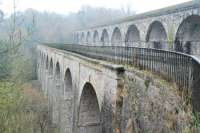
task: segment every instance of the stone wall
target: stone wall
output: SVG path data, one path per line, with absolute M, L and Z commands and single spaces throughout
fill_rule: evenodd
M 177 89 L 176 85 L 172 83 L 167 82 L 159 77 L 147 72 L 141 72 L 134 69 L 127 69 L 125 76 L 125 87 L 123 93 L 123 103 L 121 115 L 122 117 L 121 125 L 121 129 L 122 133 L 168 133 L 174 132 L 178 133 L 189 132 L 196 132 L 191 126 L 193 115 L 191 106 L 188 102 L 187 99 L 179 89 Z

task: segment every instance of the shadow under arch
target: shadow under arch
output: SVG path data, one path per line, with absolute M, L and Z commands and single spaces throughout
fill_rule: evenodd
M 177 30 L 175 37 L 175 45 L 174 47 L 176 51 L 185 53 L 190 54 L 198 54 L 198 48 L 200 40 L 200 16 L 198 15 L 190 15 L 182 21 Z
M 56 80 L 60 80 L 61 76 L 61 74 L 60 65 L 58 61 L 56 64 L 55 76 Z
M 117 26 L 113 31 L 111 39 L 111 45 L 114 46 L 122 46 L 122 35 L 120 30 Z
M 150 43 L 150 47 L 158 49 L 166 49 L 167 47 L 167 33 L 163 25 L 160 21 L 153 21 L 148 28 L 147 34 L 146 37 L 146 42 L 149 42 Z
M 78 123 L 79 133 L 81 133 L 82 130 L 85 130 L 85 132 L 90 133 L 102 133 L 101 125 L 100 120 L 100 110 L 98 101 L 96 93 L 91 83 L 88 82 L 84 85 L 81 96 L 80 101 L 78 112 Z
M 89 45 L 91 42 L 91 34 L 88 30 L 87 34 L 86 39 L 87 44 Z
M 49 67 L 49 72 L 50 76 L 53 76 L 53 68 L 54 70 L 53 65 L 53 59 L 51 57 Z
M 64 95 L 68 97 L 68 98 L 72 95 L 73 89 L 72 79 L 71 72 L 69 68 L 67 68 L 65 72 L 64 81 Z
M 81 43 L 84 43 L 85 41 L 85 36 L 84 32 L 82 32 L 81 37 L 80 41 L 81 39 Z
M 54 71 L 53 60 L 54 59 L 50 58 L 49 69 L 49 77 L 50 75 L 49 79 L 49 83 L 47 87 L 47 92 L 49 108 L 48 106 L 49 109 L 50 119 L 53 123 L 53 99 L 54 101 L 53 96 L 54 93 L 53 92 L 54 87 L 53 86 L 53 75 Z
M 48 70 L 49 66 L 49 58 L 47 54 L 46 61 L 46 70 Z
M 95 44 L 99 42 L 99 35 L 97 30 L 95 30 L 93 36 L 93 41 L 94 45 L 97 45 Z
M 63 133 L 67 131 L 67 132 L 71 133 L 73 129 L 73 126 L 74 122 L 73 124 L 74 112 L 74 99 L 73 88 L 71 72 L 69 68 L 67 68 L 65 72 L 64 81 L 64 97 L 62 96 L 60 97 L 63 97 L 61 101 L 61 114 L 60 123 L 61 127 L 60 131 Z
M 107 29 L 104 29 L 101 36 L 101 41 L 103 46 L 108 46 L 109 44 L 109 37 Z
M 80 37 L 79 33 L 77 33 L 76 38 L 76 42 L 79 43 L 80 41 Z
M 137 27 L 133 24 L 131 25 L 130 25 L 127 31 L 125 38 L 125 45 L 128 46 L 139 46 L 140 37 L 140 33 Z
M 54 124 L 59 124 L 61 117 L 60 109 L 62 108 L 60 108 L 61 102 L 61 92 L 62 94 L 61 87 L 61 70 L 59 62 L 57 62 L 55 68 L 55 78 L 54 82 L 55 81 L 53 86 L 52 87 L 52 91 L 53 105 L 52 109 L 53 107 L 52 111 L 53 109 L 52 113 L 53 112 L 52 120 Z

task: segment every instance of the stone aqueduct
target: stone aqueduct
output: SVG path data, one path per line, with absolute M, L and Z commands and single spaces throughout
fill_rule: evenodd
M 59 125 L 62 133 L 114 133 L 112 132 L 126 133 L 123 129 L 119 130 L 121 125 L 120 120 L 121 114 L 118 112 L 122 112 L 119 108 L 119 91 L 124 87 L 122 73 L 124 73 L 124 68 L 120 66 L 111 64 L 107 62 L 92 59 L 73 53 L 44 46 L 39 45 L 37 48 L 38 54 L 38 77 L 42 85 L 42 88 L 48 98 L 49 104 L 49 108 L 52 118 L 52 122 Z M 173 49 L 196 55 L 200 52 L 200 47 L 197 48 L 197 45 L 200 40 L 200 8 L 198 4 L 189 2 L 180 5 L 167 8 L 139 15 L 123 20 L 118 23 L 94 27 L 87 30 L 81 30 L 74 33 L 74 40 L 78 43 L 84 45 L 105 45 L 116 46 L 121 45 L 128 46 L 149 47 L 165 49 Z M 144 79 L 140 78 L 140 84 L 145 87 Z
M 137 15 L 132 17 L 123 19 L 113 23 L 101 25 L 86 29 L 77 31 L 74 34 L 74 40 L 77 42 L 75 43 L 98 46 L 104 45 L 115 46 L 128 46 L 147 47 L 165 49 L 169 50 L 173 49 L 179 51 L 194 54 L 200 53 L 198 45 L 200 40 L 200 8 L 199 4 L 192 2 L 188 2 L 182 4 L 142 14 Z

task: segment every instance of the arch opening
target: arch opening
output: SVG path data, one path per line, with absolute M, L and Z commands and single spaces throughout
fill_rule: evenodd
M 101 40 L 103 46 L 108 46 L 109 44 L 109 37 L 108 33 L 106 29 L 104 29 L 102 33 Z
M 42 52 L 41 64 L 42 64 L 42 68 L 44 68 L 44 64 L 45 60 L 44 58 L 44 54 Z
M 79 112 L 79 119 L 78 121 L 79 127 L 85 130 L 86 130 L 87 133 L 100 133 L 101 130 L 100 125 L 100 111 L 97 96 L 93 87 L 90 83 L 86 83 L 83 88 L 82 94 L 80 99 Z
M 51 57 L 50 62 L 49 72 L 52 77 L 53 74 L 53 61 Z
M 113 32 L 112 36 L 111 41 L 112 46 L 120 46 L 122 43 L 122 37 L 120 29 L 117 27 L 116 27 Z
M 88 44 L 91 43 L 91 35 L 89 31 L 87 34 L 86 41 Z
M 161 22 L 157 21 L 156 21 L 152 23 L 149 27 L 146 38 L 146 41 L 150 43 L 150 47 L 158 49 L 167 49 L 167 34 L 165 29 Z
M 46 62 L 46 68 L 48 71 L 49 64 L 49 60 L 47 55 Z
M 61 77 L 60 66 L 58 62 L 56 64 L 56 68 L 55 75 L 57 80 L 59 80 Z
M 179 52 L 183 52 L 189 54 L 198 54 L 200 51 L 198 47 L 198 44 L 200 44 L 200 16 L 198 15 L 192 15 L 183 20 L 178 29 L 176 34 L 175 41 L 175 50 Z
M 93 37 L 93 41 L 95 44 L 99 42 L 99 36 L 97 31 L 95 31 Z
M 72 78 L 71 73 L 69 69 L 67 69 L 65 73 L 64 82 L 64 94 L 67 95 L 71 95 L 72 93 Z
M 84 43 L 85 41 L 85 36 L 83 32 L 82 33 L 81 38 L 81 42 Z
M 77 44 L 80 40 L 79 39 L 79 34 L 77 32 L 76 39 Z
M 73 96 L 72 83 L 72 78 L 71 73 L 69 69 L 68 68 L 65 72 L 64 81 L 64 99 L 61 100 L 61 109 L 60 113 L 61 119 L 60 117 L 61 127 L 61 132 L 72 131 L 73 123 L 73 117 L 74 103 L 73 98 L 74 94 Z
M 47 92 L 49 104 L 49 110 L 51 115 L 50 115 L 52 122 L 54 118 L 53 117 L 54 114 L 53 113 L 54 109 L 53 111 L 53 99 L 54 101 L 53 96 L 53 83 L 52 85 L 53 79 L 53 72 L 54 68 L 53 64 L 53 60 L 51 57 L 49 67 L 49 74 L 51 77 L 49 80 L 51 81 L 49 82 Z
M 126 32 L 125 45 L 128 46 L 139 46 L 140 36 L 139 30 L 138 29 L 135 25 L 131 25 L 128 29 L 127 34 Z
M 59 62 L 56 63 L 55 78 L 55 88 L 53 88 L 53 95 L 54 93 L 53 100 L 53 108 L 52 106 L 53 110 L 52 108 L 53 112 L 52 110 L 53 114 L 53 123 L 57 124 L 60 123 L 61 119 L 61 109 L 60 111 L 61 107 L 60 109 L 61 105 L 61 92 L 62 94 L 61 85 L 61 71 Z

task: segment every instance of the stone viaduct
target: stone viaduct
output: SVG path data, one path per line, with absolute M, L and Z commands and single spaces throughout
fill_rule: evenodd
M 104 61 L 89 58 L 75 53 L 54 48 L 42 45 L 37 45 L 37 70 L 38 78 L 42 85 L 42 89 L 48 99 L 51 119 L 53 124 L 58 125 L 61 133 L 133 133 L 133 128 L 137 125 L 142 130 L 138 132 L 143 133 L 155 128 L 154 132 L 157 131 L 156 127 L 164 127 L 156 115 L 152 119 L 153 113 L 163 112 L 162 116 L 168 115 L 168 110 L 176 110 L 176 116 L 184 114 L 176 108 L 180 105 L 180 100 L 174 100 L 178 96 L 172 96 L 176 94 L 169 94 L 169 100 L 167 90 L 173 90 L 168 86 L 163 86 L 147 76 L 142 72 L 127 70 L 126 66 L 117 65 Z M 198 45 L 200 37 L 200 6 L 196 3 L 188 2 L 182 4 L 147 13 L 142 14 L 120 20 L 118 22 L 94 27 L 87 29 L 76 31 L 74 34 L 74 42 L 82 45 L 103 46 L 126 46 L 143 47 L 170 50 L 175 50 L 196 55 L 200 53 L 200 47 Z M 141 110 L 144 114 L 138 113 L 142 116 L 135 118 L 134 113 L 130 113 L 127 96 L 129 92 L 125 91 L 127 87 L 127 80 L 134 83 L 133 87 L 138 91 L 135 96 L 141 93 L 140 102 L 134 104 L 141 104 L 134 111 Z M 188 124 L 184 121 L 176 125 Z M 181 128 L 177 128 L 177 132 L 181 131 Z M 164 101 L 160 95 L 164 97 Z M 157 112 L 155 112 L 154 107 Z
M 200 39 L 200 7 L 198 3 L 192 2 L 189 2 L 181 4 L 161 9 L 137 15 L 110 23 L 96 26 L 90 28 L 77 31 L 74 34 L 74 41 L 80 44 L 92 45 L 99 46 L 104 45 L 117 46 L 115 45 L 127 46 L 148 47 L 155 48 L 180 51 L 181 52 L 190 53 L 195 55 L 200 53 L 199 47 L 198 47 Z
M 171 122 L 167 115 L 173 111 L 178 111 L 176 118 L 177 117 L 181 117 L 182 112 L 179 108 L 184 106 L 178 95 L 174 92 L 169 92 L 172 90 L 171 86 L 163 84 L 163 82 L 157 82 L 161 79 L 154 78 L 142 72 L 122 66 L 99 60 L 92 59 L 78 54 L 41 45 L 37 46 L 38 52 L 38 78 L 42 86 L 42 90 L 47 97 L 48 101 L 50 117 L 52 124 L 58 127 L 60 133 L 132 133 L 137 130 L 142 133 L 148 132 L 150 129 L 153 133 L 158 130 L 166 128 L 164 122 L 167 121 Z M 175 123 L 179 126 L 178 130 L 184 130 L 179 127 L 189 124 L 184 121 L 180 123 Z M 131 103 L 137 104 L 133 106 L 136 110 L 132 109 Z M 162 115 L 158 114 L 162 111 Z M 163 116 L 161 119 L 159 115 Z M 161 124 L 160 121 L 164 121 Z
M 102 62 L 89 59 L 75 55 L 55 49 L 42 46 L 37 47 L 41 52 L 41 56 L 39 57 L 38 76 L 42 84 L 43 90 L 48 97 L 50 104 L 54 105 L 52 109 L 50 109 L 52 112 L 52 119 L 54 124 L 59 124 L 61 127 L 63 133 L 81 132 L 82 133 L 96 133 L 100 132 L 100 126 L 103 122 L 106 126 L 105 132 L 111 133 L 112 128 L 112 123 L 111 118 L 114 112 L 116 107 L 115 103 L 116 99 L 117 88 L 119 88 L 120 77 L 119 73 L 124 70 L 119 66 L 116 66 L 105 64 Z M 100 121 L 100 117 L 105 117 L 104 121 Z M 105 112 L 106 116 L 104 116 L 99 112 Z

